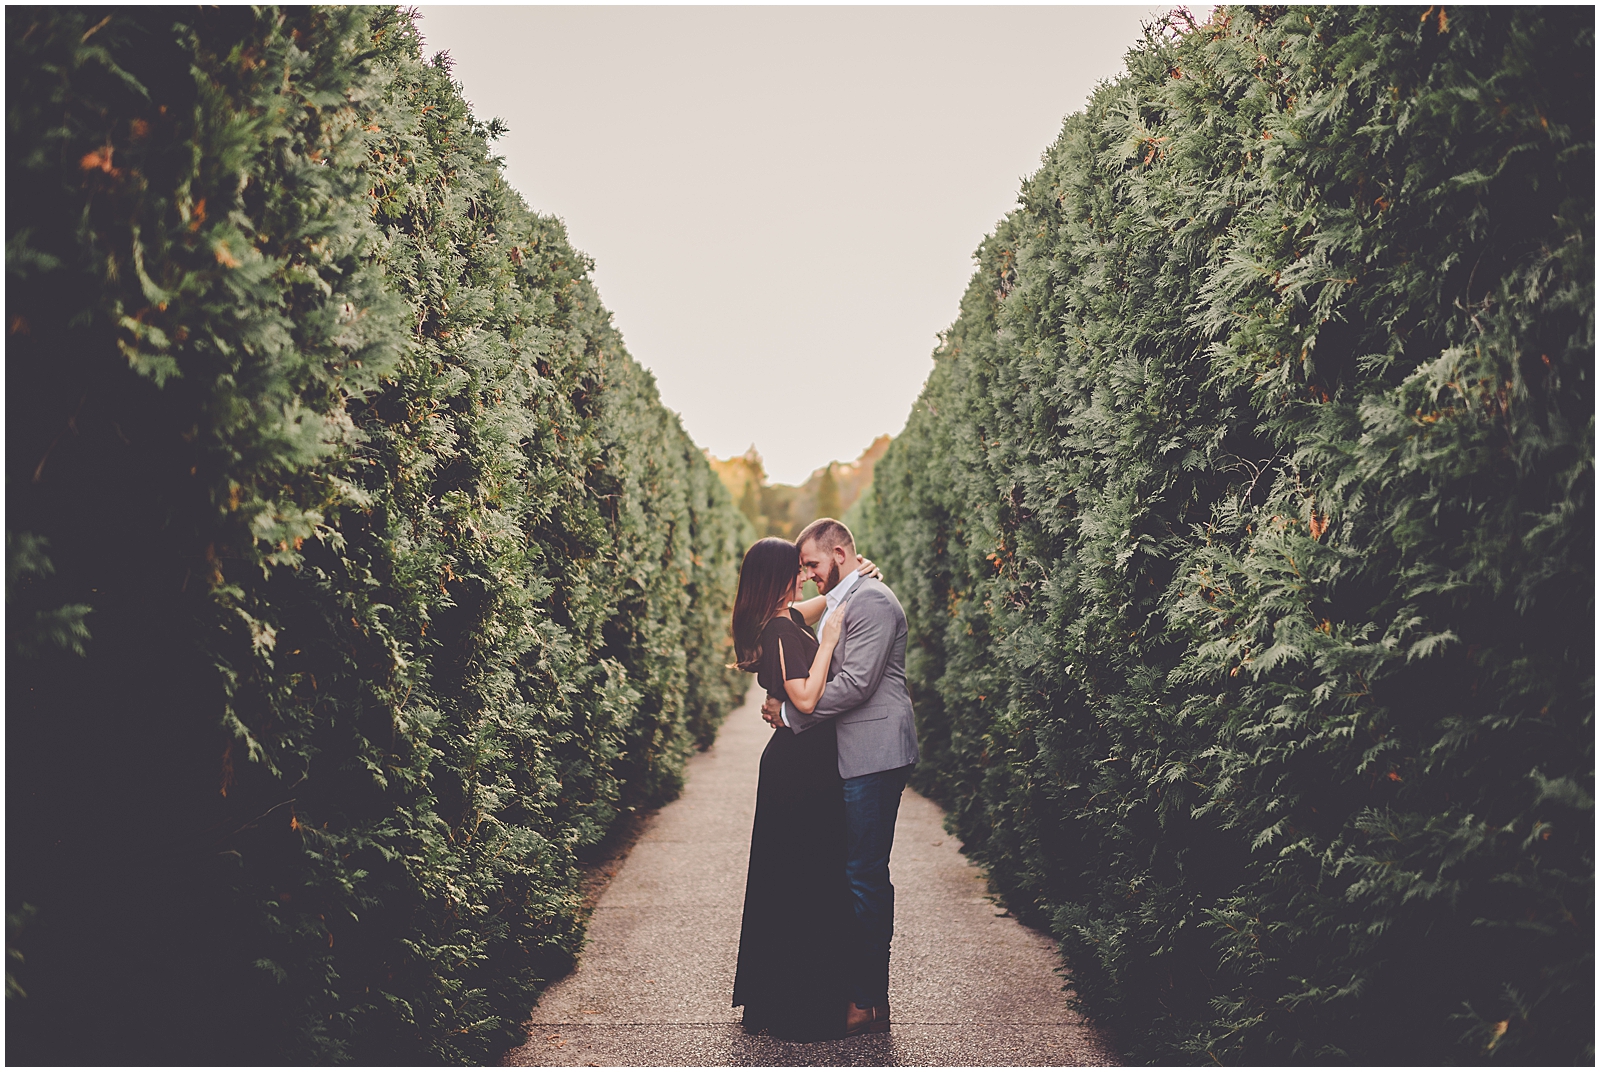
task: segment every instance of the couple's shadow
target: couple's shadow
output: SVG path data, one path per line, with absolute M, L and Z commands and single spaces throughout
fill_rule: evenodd
M 735 1028 L 736 1038 L 731 1048 L 731 1064 L 757 1066 L 895 1066 L 902 1064 L 892 1032 L 861 1035 L 849 1038 L 814 1042 L 796 1042 L 774 1037 L 763 1032 L 751 1033 Z

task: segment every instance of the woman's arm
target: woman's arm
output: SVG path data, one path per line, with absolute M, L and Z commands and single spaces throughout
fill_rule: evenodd
M 817 621 L 826 609 L 826 596 L 819 595 L 806 600 L 791 603 L 790 607 L 800 612 L 808 626 L 814 626 Z
M 800 611 L 807 625 L 814 626 L 826 609 L 826 596 L 820 595 L 806 600 L 790 603 L 792 608 Z M 857 570 L 862 576 L 882 579 L 882 573 L 872 561 L 857 555 Z
M 821 697 L 827 682 L 827 674 L 833 652 L 842 633 L 844 613 L 842 609 L 829 618 L 819 638 L 819 646 L 807 677 L 788 679 L 784 658 L 783 645 L 779 643 L 780 668 L 785 677 L 784 683 L 789 702 L 798 711 L 808 714 L 813 711 Z

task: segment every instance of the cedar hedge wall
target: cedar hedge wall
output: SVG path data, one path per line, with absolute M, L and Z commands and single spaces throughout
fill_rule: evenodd
M 990 239 L 920 399 L 856 516 L 864 547 L 891 576 L 911 618 L 910 668 L 926 757 L 918 777 L 1011 905 L 1060 938 L 1082 1005 L 1119 1031 L 1134 1058 L 1164 1062 L 1593 1063 L 1594 528 L 1593 10 L 1564 8 L 1224 8 L 1199 29 L 1171 18 L 1128 55 L 1128 71 L 1071 118 Z
M 443 62 L 425 63 L 411 18 L 392 9 L 11 9 L 7 16 L 8 742 L 8 1060 L 24 1063 L 485 1062 L 513 1041 L 544 980 L 568 965 L 582 938 L 576 859 L 627 811 L 672 797 L 691 747 L 707 743 L 744 684 L 729 672 L 725 623 L 747 524 L 620 340 L 560 222 L 531 213 L 505 182 L 488 144 L 501 130 L 474 120 Z

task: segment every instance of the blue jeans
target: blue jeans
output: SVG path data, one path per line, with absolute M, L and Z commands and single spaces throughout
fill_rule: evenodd
M 901 796 L 911 768 L 907 766 L 843 780 L 846 838 L 846 873 L 852 896 L 856 924 L 855 959 L 850 975 L 853 999 L 858 1008 L 887 1005 L 890 946 L 892 937 L 894 892 L 889 875 L 889 859 Z

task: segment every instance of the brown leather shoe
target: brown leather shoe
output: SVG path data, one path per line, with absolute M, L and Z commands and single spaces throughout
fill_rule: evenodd
M 847 1003 L 846 1016 L 846 1037 L 872 1033 L 887 1033 L 890 1029 L 890 1010 L 887 1004 L 864 1009 L 852 1003 Z

